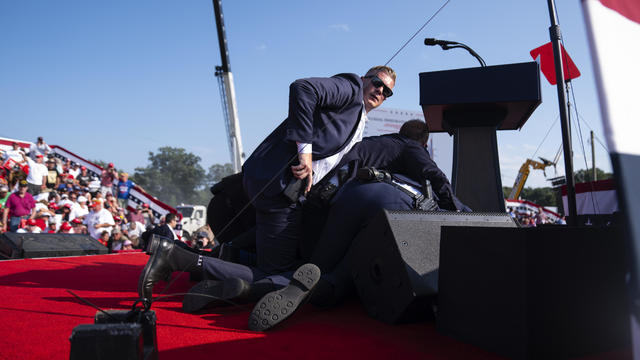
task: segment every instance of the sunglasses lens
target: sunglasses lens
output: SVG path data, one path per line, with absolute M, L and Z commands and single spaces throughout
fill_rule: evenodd
M 383 81 L 376 76 L 377 77 L 373 77 L 371 81 L 374 87 L 378 88 L 379 87 L 383 87 L 383 95 L 388 98 L 389 97 L 393 95 L 393 93 L 390 88 L 389 88 L 385 85 Z

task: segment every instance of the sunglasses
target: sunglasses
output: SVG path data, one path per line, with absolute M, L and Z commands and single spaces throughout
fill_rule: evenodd
M 377 76 L 367 76 L 364 78 L 371 78 L 371 82 L 374 87 L 376 88 L 383 87 L 383 95 L 387 98 L 391 97 L 393 94 L 392 90 L 384 84 L 384 82 Z

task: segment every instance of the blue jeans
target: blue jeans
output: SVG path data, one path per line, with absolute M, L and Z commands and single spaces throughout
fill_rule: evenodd
M 26 215 L 25 216 L 17 217 L 11 217 L 9 220 L 9 231 L 12 232 L 16 232 L 20 225 L 21 220 L 24 219 L 26 219 L 30 216 Z

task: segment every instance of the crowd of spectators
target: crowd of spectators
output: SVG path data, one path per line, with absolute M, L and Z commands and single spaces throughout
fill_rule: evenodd
M 26 151 L 17 143 L 12 143 L 12 149 L 1 152 L 3 167 L 0 177 L 0 232 L 63 233 L 88 234 L 113 250 L 122 250 L 139 248 L 142 234 L 159 223 L 163 219 L 156 219 L 148 204 L 143 204 L 130 211 L 127 209 L 129 193 L 134 184 L 123 171 L 119 174 L 111 162 L 101 174 L 92 173 L 85 167 L 70 161 L 64 162 L 54 156 L 49 146 L 41 138 Z
M 519 223 L 523 227 L 534 227 L 547 224 L 553 224 L 566 225 L 566 222 L 563 217 L 556 220 L 549 218 L 544 212 L 540 211 L 517 211 L 512 207 L 507 207 L 507 213 Z
M 37 142 L 26 151 L 17 143 L 12 143 L 12 149 L 0 152 L 3 166 L 0 176 L 0 234 L 5 231 L 27 233 L 60 233 L 87 234 L 106 246 L 112 251 L 122 251 L 143 249 L 154 229 L 167 227 L 165 217 L 157 219 L 146 202 L 130 209 L 128 200 L 130 191 L 135 185 L 124 171 L 119 173 L 111 162 L 100 174 L 90 172 L 85 166 L 69 161 L 64 162 L 54 156 L 50 148 L 40 136 Z M 210 249 L 214 243 L 214 235 L 207 225 L 194 233 L 192 238 L 183 234 L 179 221 L 183 218 L 180 214 L 172 214 L 166 217 L 172 225 L 169 228 L 173 237 L 201 250 Z

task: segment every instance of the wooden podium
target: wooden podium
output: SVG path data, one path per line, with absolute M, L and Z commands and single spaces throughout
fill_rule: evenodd
M 519 130 L 541 102 L 539 66 L 536 62 L 521 63 L 420 73 L 420 103 L 431 132 L 447 132 L 454 137 L 452 177 L 452 185 L 457 196 L 474 211 L 497 212 L 505 212 L 505 208 L 499 164 L 496 130 Z

